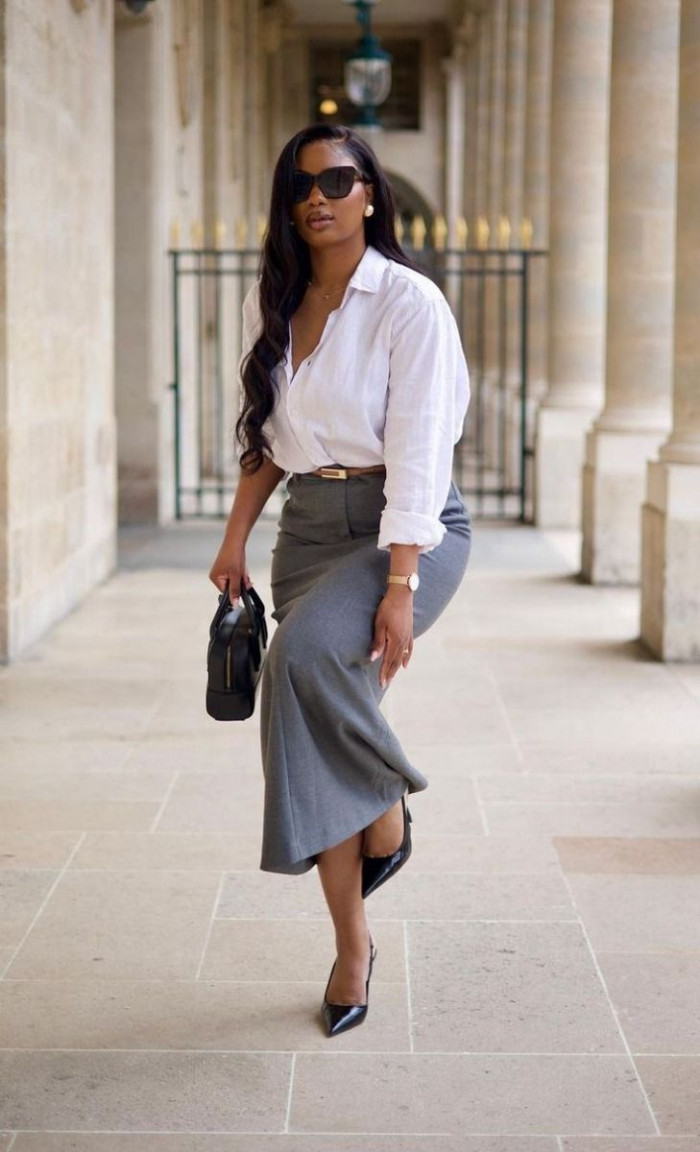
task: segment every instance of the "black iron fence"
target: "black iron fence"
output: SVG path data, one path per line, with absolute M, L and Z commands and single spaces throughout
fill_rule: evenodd
M 531 313 L 532 272 L 542 273 L 544 250 L 477 249 L 411 250 L 406 251 L 440 286 L 450 302 L 460 330 L 470 372 L 472 397 L 463 436 L 455 450 L 455 479 L 474 516 L 529 520 L 532 497 L 531 462 L 533 453 L 535 408 L 529 389 L 529 339 L 533 324 L 541 324 L 542 318 Z M 244 296 L 258 274 L 259 250 L 191 248 L 170 251 L 172 269 L 175 514 L 177 518 L 227 516 L 238 479 L 233 430 L 238 413 L 238 368 L 241 346 L 241 310 Z

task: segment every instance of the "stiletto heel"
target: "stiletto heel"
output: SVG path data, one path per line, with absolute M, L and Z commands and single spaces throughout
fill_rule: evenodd
M 362 863 L 362 897 L 366 897 L 375 891 L 402 867 L 410 857 L 412 848 L 410 823 L 412 823 L 412 818 L 405 801 L 405 795 L 401 799 L 403 809 L 404 827 L 404 833 L 402 842 L 398 849 L 390 855 L 382 857 L 375 857 L 363 856 Z
M 366 999 L 364 1005 L 344 1005 L 329 1003 L 327 999 L 328 989 L 334 973 L 337 961 L 333 965 L 326 988 L 322 1008 L 322 1014 L 328 1037 L 333 1037 L 361 1024 L 367 1016 L 369 988 L 373 965 L 377 952 L 373 941 L 370 936 L 370 954 L 369 967 L 366 985 Z

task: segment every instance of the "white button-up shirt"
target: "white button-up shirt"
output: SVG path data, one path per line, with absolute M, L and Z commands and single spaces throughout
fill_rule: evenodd
M 378 547 L 386 549 L 393 543 L 418 545 L 420 552 L 430 551 L 440 543 L 446 530 L 439 519 L 450 488 L 454 445 L 461 436 L 469 398 L 468 371 L 456 323 L 445 297 L 429 278 L 386 258 L 369 245 L 346 288 L 340 307 L 330 313 L 316 350 L 292 372 L 292 327 L 285 359 L 273 371 L 278 397 L 264 430 L 270 441 L 274 463 L 286 471 L 305 473 L 323 466 L 386 465 L 385 506 L 380 519 Z M 258 284 L 247 293 L 243 308 L 243 357 L 250 350 L 261 329 Z

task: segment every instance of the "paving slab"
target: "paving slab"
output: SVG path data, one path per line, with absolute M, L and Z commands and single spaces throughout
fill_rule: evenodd
M 43 905 L 52 887 L 55 883 L 58 873 L 47 870 L 13 870 L 5 869 L 0 874 L 0 947 L 16 947 L 21 943 Z
M 327 917 L 317 920 L 218 919 L 214 922 L 200 971 L 200 979 L 204 980 L 297 981 L 319 981 L 328 976 L 328 969 L 334 955 L 334 941 L 332 925 Z M 406 979 L 405 933 L 402 922 L 380 921 L 373 918 L 373 931 L 381 940 L 374 971 L 378 980 L 404 983 Z
M 637 875 L 700 875 L 700 838 L 668 839 L 660 838 L 578 837 L 554 837 L 553 845 L 557 852 L 563 869 L 566 873 Z
M 158 978 L 165 979 L 194 978 L 206 940 L 221 877 L 219 873 L 173 872 L 84 872 L 64 871 L 41 916 L 23 942 L 5 976 L 23 979 L 116 977 L 138 979 Z M 28 873 L 30 880 L 39 874 Z
M 328 971 L 320 981 L 291 983 L 224 980 L 177 981 L 121 980 L 0 981 L 0 1049 L 89 1049 L 170 1051 L 207 1050 L 246 1052 L 315 1051 L 328 1049 L 327 1039 L 321 1025 L 320 1008 Z M 382 983 L 379 969 L 372 988 L 372 1015 L 363 1029 L 355 1029 L 338 1038 L 337 1049 L 408 1052 L 410 1048 L 407 991 L 405 983 Z
M 700 1056 L 682 1056 L 644 1055 L 636 1057 L 636 1064 L 658 1122 L 661 1133 L 665 1135 L 682 1134 L 700 1139 Z
M 342 1054 L 332 1057 L 303 1054 L 297 1056 L 290 1117 L 291 1131 L 403 1131 L 444 1132 L 447 1126 L 455 1134 L 495 1134 L 506 1130 L 519 1134 L 605 1133 L 648 1134 L 654 1131 L 653 1121 L 631 1064 L 624 1056 L 507 1055 L 495 1056 L 421 1054 L 412 1057 Z
M 694 1152 L 698 1137 L 669 1137 L 657 1136 L 649 1137 L 635 1136 L 610 1138 L 600 1137 L 564 1137 L 561 1142 L 561 1152 Z
M 0 1081 L 4 1087 L 0 1105 L 0 1123 L 6 1128 L 39 1128 L 72 1131 L 103 1129 L 114 1131 L 279 1131 L 284 1127 L 293 1056 L 284 1054 L 251 1054 L 199 1052 L 36 1052 L 0 1052 Z
M 598 961 L 609 993 L 632 1051 L 636 1053 L 700 1054 L 700 952 L 665 954 L 637 954 L 631 953 L 611 954 L 603 952 L 598 954 Z
M 401 1134 L 360 1136 L 329 1134 L 318 1136 L 312 1134 L 296 1135 L 283 1134 L 265 1135 L 247 1134 L 243 1136 L 212 1134 L 106 1134 L 19 1133 L 12 1152 L 426 1152 L 426 1136 Z M 559 1146 L 553 1137 L 495 1136 L 441 1136 L 430 1134 L 430 1152 L 559 1152 Z M 674 1147 L 658 1152 L 680 1152 Z
M 413 1030 L 416 1051 L 442 1052 L 622 1052 L 625 1048 L 603 985 L 599 979 L 579 924 L 409 924 L 407 942 L 410 963 Z
M 577 911 L 586 927 L 595 950 L 605 952 L 646 952 L 675 953 L 700 950 L 700 917 L 690 914 L 690 910 L 700 908 L 700 875 L 593 875 L 573 874 L 568 878 Z

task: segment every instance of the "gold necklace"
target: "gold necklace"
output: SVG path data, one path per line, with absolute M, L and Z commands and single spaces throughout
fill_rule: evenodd
M 311 280 L 307 281 L 308 286 L 320 294 L 322 299 L 326 300 L 330 299 L 333 295 L 344 291 L 347 285 L 345 284 L 333 289 L 327 293 L 323 293 L 319 287 L 313 284 Z

